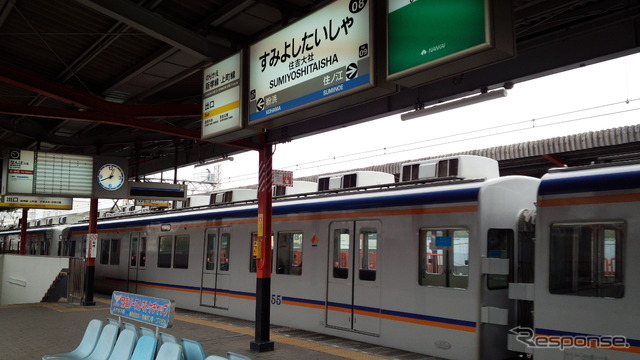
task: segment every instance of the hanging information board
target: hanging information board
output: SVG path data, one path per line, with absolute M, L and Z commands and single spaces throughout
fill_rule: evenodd
M 242 128 L 241 99 L 241 52 L 203 70 L 204 71 L 203 89 L 202 139 L 204 139 L 212 137 Z
M 44 197 L 36 196 L 14 195 L 9 195 L 5 196 L 0 196 L 0 207 L 19 208 L 49 209 L 64 210 L 71 210 L 73 207 L 73 198 Z
M 10 149 L 6 158 L 3 181 L 3 194 L 47 195 L 88 197 L 92 196 L 93 178 L 93 157 L 89 156 L 52 153 L 46 152 L 37 152 L 26 150 Z
M 388 0 L 388 79 L 405 86 L 416 86 L 471 70 L 514 56 L 515 46 L 510 1 L 478 0 Z
M 257 124 L 276 117 L 358 91 L 373 86 L 371 57 L 372 35 L 371 28 L 370 5 L 367 0 L 338 0 L 259 42 L 250 47 L 249 62 L 249 125 Z

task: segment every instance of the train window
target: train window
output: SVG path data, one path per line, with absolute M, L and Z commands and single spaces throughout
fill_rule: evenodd
M 119 265 L 119 259 L 120 251 L 119 240 L 117 239 L 111 239 L 110 259 L 109 262 L 110 265 Z
M 101 239 L 100 258 L 100 264 L 105 265 L 109 264 L 109 258 L 110 240 L 108 239 Z
M 100 256 L 100 264 L 107 265 L 119 265 L 120 243 L 118 239 L 101 239 Z
M 489 274 L 487 277 L 487 287 L 492 290 L 497 289 L 503 289 L 508 288 L 509 282 L 513 282 L 513 262 L 511 261 L 513 258 L 513 250 L 514 232 L 510 229 L 491 229 L 488 231 L 487 246 L 487 257 L 491 258 L 510 259 L 509 268 L 509 275 L 501 275 Z
M 173 267 L 178 268 L 187 269 L 189 260 L 189 235 L 177 235 L 175 238 L 175 243 L 174 256 Z
M 622 251 L 624 242 L 625 224 L 621 222 L 569 224 L 555 224 L 551 226 L 549 285 L 549 291 L 554 294 L 610 298 L 622 298 L 624 294 L 623 270 L 623 260 Z
M 147 240 L 146 236 L 142 236 L 140 237 L 139 256 L 139 267 L 145 267 L 146 265 L 146 252 Z
M 130 267 L 145 267 L 146 261 L 146 236 L 142 235 L 138 236 L 138 232 L 134 234 L 131 234 L 130 255 Z
M 351 242 L 349 229 L 334 229 L 333 240 L 334 244 L 333 249 L 333 278 L 348 279 L 349 277 L 349 271 L 350 265 L 349 265 L 351 249 L 350 251 Z
M 420 258 L 419 267 L 419 284 L 425 286 L 435 286 L 455 288 L 467 288 L 468 282 L 469 238 L 469 233 L 468 229 L 462 228 L 452 228 L 448 229 L 420 229 L 419 236 L 420 241 L 419 246 Z
M 231 234 L 224 232 L 220 234 L 220 250 L 219 271 L 229 271 L 230 247 Z
M 217 232 L 215 233 L 209 233 L 207 239 L 207 252 L 206 256 L 205 265 L 206 270 L 215 270 L 216 255 L 217 243 Z
M 374 228 L 362 228 L 360 231 L 360 254 L 359 279 L 366 281 L 376 281 L 377 250 L 377 230 Z
M 170 268 L 171 264 L 173 244 L 173 237 L 169 235 L 164 236 L 160 236 L 159 241 L 158 260 L 157 267 L 162 268 Z
M 303 234 L 300 232 L 279 232 L 277 238 L 277 245 L 276 274 L 301 275 L 302 271 L 302 259 L 303 251 L 302 247 L 303 243 Z
M 136 267 L 138 262 L 138 247 L 139 245 L 137 236 L 133 235 L 131 235 L 130 256 L 130 266 L 132 267 Z

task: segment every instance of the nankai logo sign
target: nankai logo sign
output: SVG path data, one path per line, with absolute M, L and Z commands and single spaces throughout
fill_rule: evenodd
M 558 349 L 562 351 L 566 349 L 575 348 L 593 348 L 616 349 L 628 349 L 630 345 L 625 336 L 615 335 L 597 335 L 564 333 L 561 335 L 555 335 L 536 333 L 533 329 L 524 327 L 517 327 L 509 330 L 510 333 L 516 335 L 516 340 L 530 348 L 537 348 Z

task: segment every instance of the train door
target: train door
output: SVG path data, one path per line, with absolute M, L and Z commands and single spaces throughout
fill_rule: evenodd
M 373 334 L 379 334 L 380 324 L 380 281 L 377 275 L 377 261 L 381 238 L 381 226 L 379 221 L 357 221 L 353 222 L 339 222 L 330 224 L 330 249 L 328 269 L 328 282 L 326 316 L 326 322 L 327 326 Z
M 130 234 L 130 242 L 128 268 L 128 272 L 127 291 L 133 293 L 138 293 L 138 283 L 141 271 L 144 271 L 146 264 L 146 249 L 147 237 L 146 233 L 136 233 L 138 232 Z
M 229 286 L 229 263 L 231 232 L 231 228 L 227 227 L 222 227 L 206 229 L 201 291 L 201 305 L 227 309 L 229 300 L 228 294 Z

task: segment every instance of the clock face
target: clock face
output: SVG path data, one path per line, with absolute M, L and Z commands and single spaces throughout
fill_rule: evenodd
M 97 181 L 100 186 L 106 190 L 110 191 L 114 191 L 122 187 L 125 181 L 124 177 L 124 173 L 121 167 L 115 164 L 109 163 L 103 165 L 99 170 L 97 174 Z

